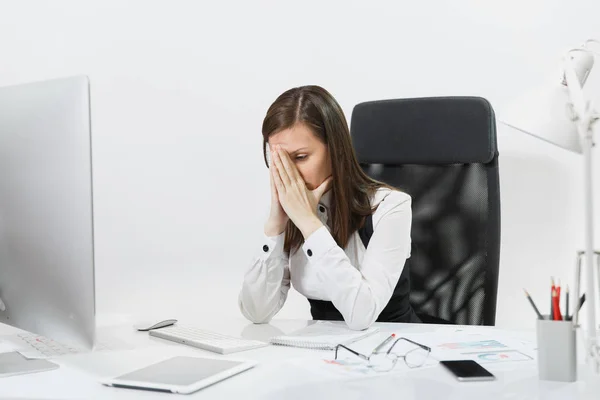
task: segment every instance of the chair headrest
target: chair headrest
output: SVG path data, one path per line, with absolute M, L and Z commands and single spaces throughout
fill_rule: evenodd
M 359 162 L 369 164 L 429 164 L 490 163 L 497 155 L 497 145 L 495 115 L 490 103 L 486 99 L 479 97 L 428 97 L 373 101 L 361 103 L 354 107 L 351 120 L 351 136 Z

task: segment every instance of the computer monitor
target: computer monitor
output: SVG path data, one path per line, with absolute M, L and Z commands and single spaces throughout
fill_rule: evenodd
M 0 322 L 71 345 L 92 350 L 95 339 L 95 297 L 90 108 L 89 81 L 87 77 L 70 77 L 59 79 L 4 87 L 0 87 L 0 297 L 7 308 L 0 313 Z

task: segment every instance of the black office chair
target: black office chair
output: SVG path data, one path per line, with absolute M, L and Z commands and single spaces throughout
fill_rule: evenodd
M 500 241 L 500 206 L 498 157 L 494 111 L 486 99 L 475 97 L 436 97 L 365 102 L 354 106 L 351 122 L 351 135 L 359 162 L 369 176 L 411 194 L 413 215 L 411 256 L 406 265 L 410 267 L 411 291 L 411 304 L 423 322 L 494 325 L 498 282 Z

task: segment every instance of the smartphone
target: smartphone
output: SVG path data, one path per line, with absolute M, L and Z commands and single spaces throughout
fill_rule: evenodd
M 460 381 L 468 382 L 471 381 L 488 381 L 495 380 L 495 376 L 476 362 L 471 360 L 454 360 L 450 361 L 440 361 L 440 363 L 452 373 Z

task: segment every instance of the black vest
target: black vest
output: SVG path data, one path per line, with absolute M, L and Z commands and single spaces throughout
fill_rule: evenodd
M 382 311 L 376 321 L 379 322 L 404 322 L 417 323 L 421 322 L 413 310 L 409 302 L 410 286 L 410 276 L 409 259 L 407 259 L 400 277 L 392 295 L 387 305 Z M 320 300 L 308 299 L 311 307 L 311 314 L 314 320 L 332 320 L 339 321 L 343 320 L 341 313 L 336 309 L 332 302 Z M 364 226 L 359 229 L 358 233 L 366 249 L 373 233 L 373 224 L 372 215 L 367 217 Z

